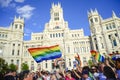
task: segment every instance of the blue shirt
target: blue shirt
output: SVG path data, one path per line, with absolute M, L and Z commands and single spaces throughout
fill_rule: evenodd
M 120 70 L 116 70 L 117 75 L 118 73 L 118 77 L 120 80 Z
M 99 79 L 100 80 L 106 80 L 106 76 L 102 73 L 99 73 L 99 77 L 98 75 Z

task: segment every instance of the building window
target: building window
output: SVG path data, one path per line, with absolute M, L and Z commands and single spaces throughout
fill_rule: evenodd
M 98 51 L 98 45 L 96 43 L 96 48 Z
M 12 50 L 12 55 L 14 55 L 14 50 Z
M 113 45 L 116 46 L 117 46 L 117 43 L 115 39 L 113 41 Z
M 54 60 L 52 60 L 52 69 L 54 69 Z
M 46 60 L 45 67 L 47 68 L 48 67 L 47 62 Z
M 72 36 L 73 37 L 74 37 L 73 33 Z
M 20 44 L 17 45 L 20 46 Z
M 15 44 L 12 45 L 15 46 Z
M 109 30 L 108 24 L 106 24 L 106 29 Z
M 43 36 L 41 36 L 41 39 L 43 39 Z
M 106 29 L 109 30 L 109 27 L 107 25 Z
M 56 32 L 56 37 L 58 37 L 58 34 Z
M 118 36 L 116 32 L 115 34 L 116 38 Z
M 116 28 L 115 23 L 112 23 L 113 28 Z
M 98 18 L 95 18 L 95 22 L 98 22 Z
M 71 66 L 71 59 L 69 59 L 69 66 Z
M 54 16 L 59 16 L 59 13 L 54 13 Z
M 15 28 L 16 30 L 18 25 L 16 24 L 15 24 Z
M 108 35 L 108 38 L 111 39 L 111 35 Z
M 75 36 L 76 38 L 76 33 Z
M 38 40 L 40 40 L 40 37 L 38 37 Z
M 19 49 L 17 55 L 19 55 L 19 51 L 20 53 Z
M 31 70 L 34 70 L 34 61 L 31 61 Z
M 22 25 L 20 25 L 20 29 L 22 29 Z
M 60 34 L 59 32 L 59 36 L 60 38 Z
M 101 45 L 103 49 L 104 47 L 103 43 L 102 42 Z
M 68 47 L 68 53 L 70 53 L 70 47 Z
M 54 19 L 55 21 L 59 20 L 59 17 L 55 17 Z
M 62 38 L 64 36 L 63 32 L 62 34 Z
M 55 36 L 55 34 L 53 34 L 53 39 Z
M 111 24 L 110 23 L 109 26 L 111 30 L 112 28 Z
M 90 22 L 93 23 L 93 19 L 90 19 Z
M 55 26 L 55 29 L 60 29 L 60 27 L 59 26 Z
M 13 64 L 14 60 L 11 60 L 11 64 Z
M 5 36 L 7 39 L 7 34 Z
M 86 64 L 87 60 L 86 61 L 86 57 L 83 57 L 83 64 Z
M 16 65 L 17 63 L 17 68 L 19 65 L 19 60 L 17 60 Z
M 4 38 L 4 34 L 2 34 L 2 38 Z
M 52 38 L 52 34 L 50 34 L 50 38 Z

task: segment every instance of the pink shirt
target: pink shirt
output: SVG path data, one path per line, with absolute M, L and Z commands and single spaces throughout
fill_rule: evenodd
M 66 80 L 75 80 L 75 79 L 71 77 L 72 78 L 70 78 L 66 76 L 65 79 Z

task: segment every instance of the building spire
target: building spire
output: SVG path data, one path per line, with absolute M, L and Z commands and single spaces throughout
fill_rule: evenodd
M 17 19 L 15 14 L 14 20 L 16 20 Z
M 52 9 L 54 6 L 54 1 L 52 4 Z
M 114 11 L 112 9 L 112 17 L 115 17 L 113 18 L 117 17 Z
M 95 12 L 98 13 L 97 9 L 95 7 Z

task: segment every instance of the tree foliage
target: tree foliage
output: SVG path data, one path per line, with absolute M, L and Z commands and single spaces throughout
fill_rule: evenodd
M 21 69 L 22 71 L 29 70 L 29 68 L 28 64 L 24 63 L 21 64 Z
M 9 69 L 12 70 L 16 71 L 17 70 L 17 66 L 16 65 L 12 63 L 12 64 L 9 65 Z
M 0 73 L 5 73 L 8 69 L 9 68 L 7 62 L 2 58 L 0 58 Z
M 93 64 L 93 61 L 92 60 L 88 60 L 89 67 L 90 66 L 94 65 Z

